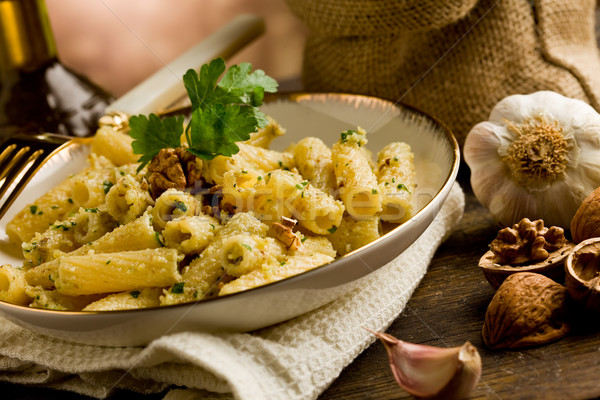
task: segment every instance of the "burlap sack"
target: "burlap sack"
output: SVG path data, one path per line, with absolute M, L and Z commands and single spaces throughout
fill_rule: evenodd
M 440 0 L 286 0 L 289 7 L 309 28 L 304 56 L 303 81 L 306 89 L 312 91 L 329 91 L 368 94 L 406 103 L 437 117 L 449 126 L 461 144 L 472 125 L 486 119 L 493 105 L 509 94 L 528 93 L 539 90 L 551 90 L 586 101 L 599 110 L 600 94 L 600 59 L 595 37 L 595 0 L 458 0 L 454 1 Z

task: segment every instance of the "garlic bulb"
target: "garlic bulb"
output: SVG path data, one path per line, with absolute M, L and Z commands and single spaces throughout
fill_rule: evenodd
M 382 341 L 386 349 L 393 374 L 397 383 L 410 394 L 418 398 L 437 399 L 444 399 L 449 400 L 467 398 L 480 380 L 482 368 L 481 359 L 475 347 L 468 342 L 461 346 L 450 348 L 442 348 L 405 342 L 384 333 L 370 331 Z
M 488 121 L 482 122 L 473 127 L 466 138 L 463 150 L 464 158 L 471 171 L 471 186 L 478 200 L 489 210 L 498 223 L 504 226 L 511 226 L 526 217 L 530 219 L 541 219 L 549 226 L 554 225 L 567 228 L 578 207 L 587 195 L 600 185 L 600 115 L 590 106 L 582 101 L 565 97 L 555 92 L 541 91 L 526 95 L 512 95 L 499 102 L 492 110 Z

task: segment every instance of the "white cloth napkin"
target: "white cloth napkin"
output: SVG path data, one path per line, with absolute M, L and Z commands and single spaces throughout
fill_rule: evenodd
M 209 334 L 197 332 L 185 332 L 159 338 L 145 347 L 117 348 L 77 344 L 37 335 L 0 317 L 0 380 L 25 384 L 34 384 L 71 391 L 99 398 L 108 397 L 116 388 L 124 388 L 143 393 L 154 393 L 173 388 L 166 395 L 165 400 L 204 399 L 315 399 L 328 387 L 349 363 L 374 341 L 374 337 L 364 327 L 383 332 L 401 312 L 426 271 L 437 248 L 463 216 L 464 195 L 459 185 L 455 183 L 446 201 L 435 220 L 422 236 L 401 255 L 369 276 L 364 285 L 323 307 L 284 323 L 252 333 L 238 334 Z

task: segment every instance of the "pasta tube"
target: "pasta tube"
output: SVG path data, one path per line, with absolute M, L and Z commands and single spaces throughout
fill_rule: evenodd
M 182 281 L 165 291 L 161 299 L 161 305 L 185 303 L 198 300 L 217 292 L 225 271 L 222 265 L 225 257 L 223 250 L 223 244 L 227 237 L 238 234 L 246 234 L 264 237 L 268 231 L 269 227 L 249 213 L 238 213 L 231 218 L 215 236 L 213 240 L 198 257 L 192 260 L 190 264 L 183 269 L 182 276 Z
M 349 214 L 356 219 L 370 218 L 381 210 L 381 202 L 377 178 L 372 170 L 367 157 L 361 149 L 366 143 L 366 132 L 360 128 L 355 131 L 346 131 L 341 134 L 341 139 L 332 146 L 332 159 L 340 193 L 340 197 L 343 201 Z
M 293 152 L 296 165 L 301 175 L 315 187 L 320 190 L 333 195 L 337 189 L 336 178 L 333 166 L 331 149 L 319 138 L 307 137 L 298 142 L 294 147 Z
M 380 229 L 380 222 L 379 217 L 374 217 L 367 219 L 356 220 L 347 214 L 343 219 L 339 227 L 331 234 L 327 236 L 337 253 L 342 256 L 355 250 L 375 240 L 381 236 Z
M 72 295 L 84 295 L 104 293 L 130 291 L 146 287 L 167 287 L 181 280 L 181 276 L 178 271 L 178 263 L 181 259 L 176 249 L 161 248 L 113 253 L 89 253 L 84 256 L 66 256 L 59 259 L 58 275 L 55 281 L 56 290 L 61 294 Z
M 155 205 L 152 210 L 152 222 L 156 230 L 163 230 L 167 222 L 182 217 L 195 215 L 200 212 L 201 205 L 195 197 L 189 193 L 173 189 L 168 189 L 157 198 Z
M 264 176 L 259 176 L 255 178 L 255 174 L 233 173 L 228 173 L 226 184 L 223 188 L 222 207 L 236 212 L 253 210 L 259 219 L 272 222 L 291 217 L 296 218 L 301 226 L 316 234 L 326 234 L 340 224 L 344 209 L 344 205 L 326 193 L 314 187 L 310 183 L 294 172 L 282 170 L 275 170 Z M 245 177 L 250 176 L 250 181 Z
M 250 145 L 267 149 L 270 145 L 272 141 L 276 138 L 285 134 L 286 130 L 270 116 L 266 116 L 269 122 L 267 126 L 256 131 L 250 134 L 250 138 L 243 143 Z
M 139 290 L 133 290 L 126 292 L 111 294 L 85 306 L 81 311 L 106 311 L 125 310 L 147 308 L 156 307 L 160 306 L 159 298 L 162 293 L 162 288 L 143 288 Z
M 78 174 L 72 178 L 71 195 L 72 201 L 79 206 L 88 208 L 92 207 L 96 207 L 103 203 L 105 199 L 105 195 L 115 182 L 115 169 L 111 162 L 109 165 L 102 166 L 98 168 L 91 168 L 86 174 Z
M 125 175 L 118 179 L 116 184 L 110 188 L 106 195 L 106 209 L 113 218 L 121 224 L 126 224 L 137 218 L 144 213 L 148 206 L 154 203 L 148 191 L 148 185 L 145 181 L 140 182 L 130 175 Z
M 294 168 L 295 164 L 293 154 L 285 152 L 270 150 L 242 143 L 237 143 L 240 151 L 230 157 L 218 156 L 213 159 L 203 164 L 203 177 L 209 182 L 220 185 L 223 184 L 224 174 L 229 171 L 236 171 L 255 170 L 260 173 L 264 174 L 277 169 L 283 169 L 290 170 Z
M 128 224 L 120 226 L 96 240 L 77 249 L 66 255 L 74 256 L 84 255 L 92 251 L 96 253 L 103 253 L 157 248 L 163 246 L 152 226 L 149 215 L 146 211 L 142 216 Z M 45 288 L 50 288 L 54 287 L 54 282 L 58 269 L 59 263 L 59 259 L 55 259 L 30 269 L 26 273 L 27 283 L 33 286 L 39 285 Z
M 42 233 L 36 233 L 32 240 L 22 245 L 23 254 L 26 259 L 34 266 L 50 261 L 75 250 L 85 244 L 94 241 L 115 228 L 117 224 L 107 212 L 98 208 L 80 208 L 76 214 L 66 220 L 58 221 L 51 225 L 47 230 Z
M 136 162 L 139 157 L 133 153 L 131 144 L 133 140 L 129 135 L 118 130 L 116 130 L 109 126 L 101 126 L 96 132 L 93 139 L 91 149 L 92 153 L 106 157 L 110 161 L 117 166 Z
M 283 261 L 285 257 L 282 245 L 274 239 L 269 237 L 263 238 L 257 235 L 241 234 L 232 235 L 224 239 L 222 245 L 222 252 L 223 256 L 222 263 L 225 273 L 231 276 L 239 277 L 252 271 L 258 268 L 271 268 Z
M 334 261 L 335 253 L 330 243 L 325 237 L 307 237 L 300 250 L 294 252 L 285 260 L 274 266 L 270 265 L 262 265 L 258 268 L 234 280 L 223 285 L 218 294 L 219 296 L 233 293 L 260 286 L 288 278 L 317 267 Z
M 378 157 L 377 175 L 380 189 L 382 196 L 382 210 L 380 214 L 382 220 L 397 223 L 401 223 L 409 219 L 414 213 L 416 208 L 414 194 L 416 187 L 414 160 L 414 154 L 412 153 L 410 145 L 402 142 L 395 142 L 387 145 L 379 152 Z
M 0 300 L 19 305 L 25 305 L 29 304 L 30 299 L 25 290 L 26 286 L 25 273 L 22 269 L 5 264 L 6 265 L 0 265 Z
M 186 216 L 167 222 L 162 233 L 165 245 L 169 247 L 175 248 L 183 254 L 190 255 L 201 253 L 212 240 L 221 227 L 218 220 L 212 217 L 205 215 L 199 215 L 197 216 Z
M 98 207 L 103 201 L 105 192 L 107 192 L 115 181 L 114 175 L 129 172 L 132 168 L 130 164 L 116 169 L 112 163 L 105 157 L 92 154 L 88 159 L 90 166 L 64 181 L 21 210 L 6 226 L 6 232 L 11 242 L 16 245 L 30 241 L 34 236 L 36 232 L 43 232 L 53 223 L 64 220 L 70 214 L 76 211 L 82 206 L 88 208 Z M 92 181 L 99 186 L 92 189 Z M 105 176 L 107 180 L 100 180 L 99 176 Z M 72 193 L 75 186 L 75 195 Z
M 46 290 L 39 286 L 27 286 L 26 291 L 27 295 L 32 299 L 30 307 L 54 310 L 60 310 L 79 311 L 89 304 L 94 302 L 100 299 L 102 295 L 95 295 L 75 296 L 67 295 L 59 293 L 55 290 Z

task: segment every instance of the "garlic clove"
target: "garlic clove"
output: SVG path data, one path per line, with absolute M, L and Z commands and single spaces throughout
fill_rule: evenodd
M 482 365 L 480 356 L 476 348 L 468 342 L 459 347 L 447 348 L 442 348 L 405 342 L 384 333 L 368 330 L 383 342 L 388 355 L 391 369 L 395 379 L 400 386 L 412 395 L 419 398 L 462 399 L 468 396 L 478 383 L 481 375 Z

